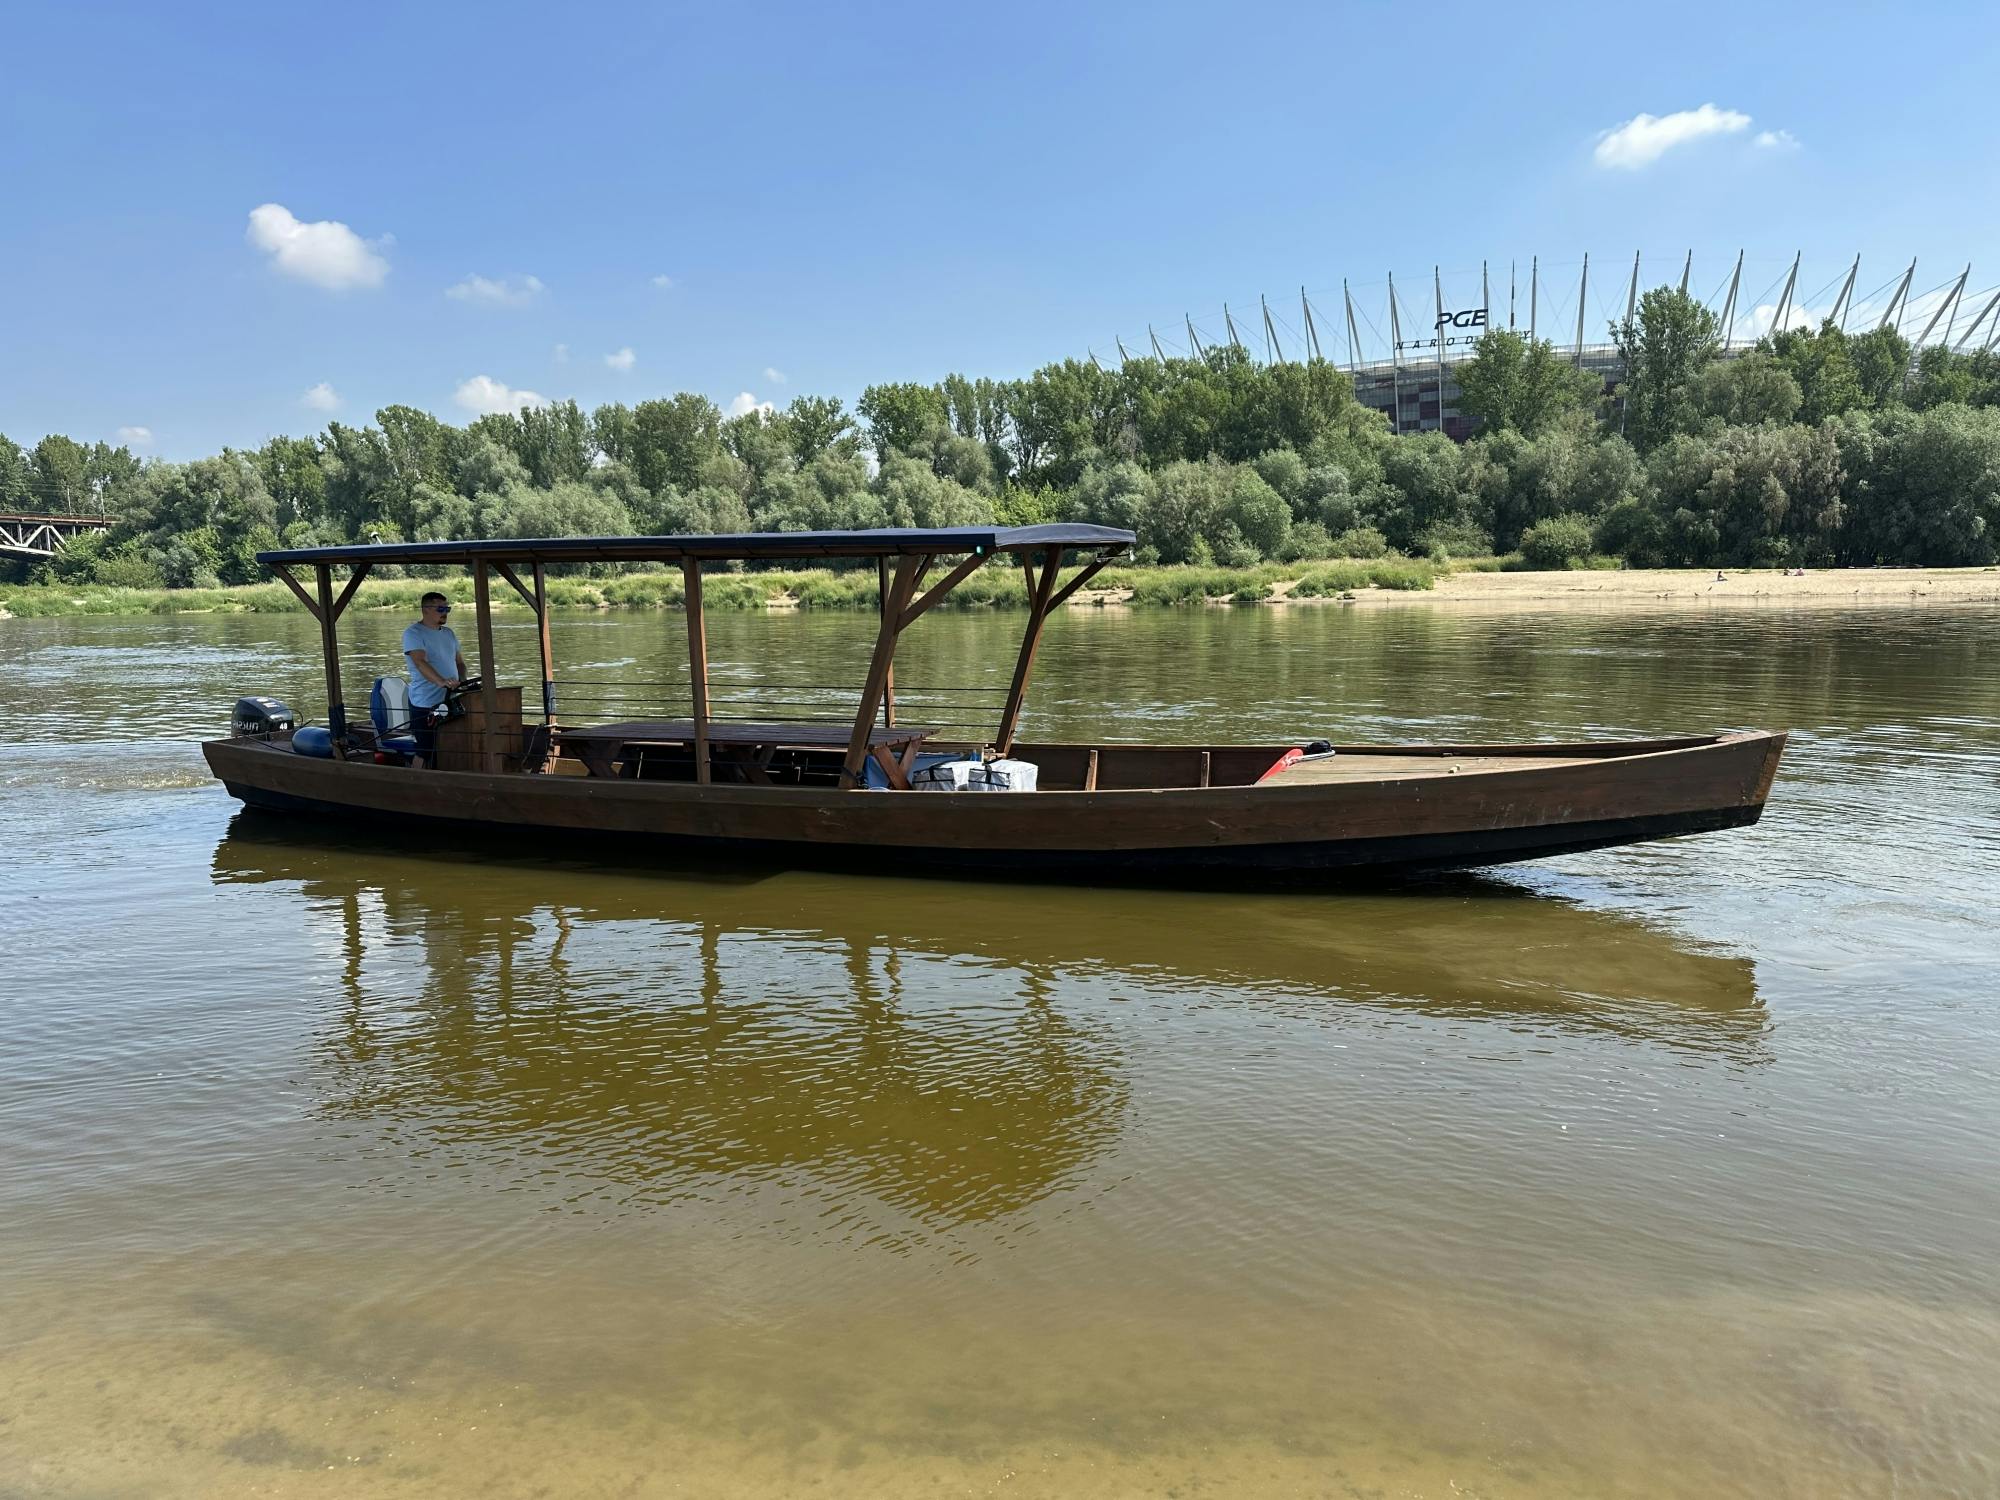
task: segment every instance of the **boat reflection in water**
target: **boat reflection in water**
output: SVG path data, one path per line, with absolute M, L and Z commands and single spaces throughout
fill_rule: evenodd
M 886 1238 L 1006 1215 L 1082 1180 L 1115 1143 L 1131 1099 L 1124 1000 L 1135 993 L 1308 1024 L 1379 1025 L 1432 1018 L 1475 1020 L 1508 1035 L 1584 1035 L 1623 1045 L 1666 1045 L 1733 1065 L 1761 1062 L 1764 1015 L 1748 959 L 1704 952 L 1639 921 L 1470 876 L 1369 896 L 1063 890 L 789 874 L 740 877 L 604 871 L 494 848 L 441 851 L 423 841 L 291 834 L 280 821 L 244 812 L 216 847 L 216 882 L 296 886 L 309 904 L 312 944 L 338 965 L 340 999 L 321 1036 L 324 1109 L 336 1116 L 391 1121 L 501 1159 L 516 1186 L 550 1174 L 592 1180 L 624 1210 L 766 1181 L 848 1208 L 863 1193 L 891 1212 L 857 1217 L 843 1232 Z

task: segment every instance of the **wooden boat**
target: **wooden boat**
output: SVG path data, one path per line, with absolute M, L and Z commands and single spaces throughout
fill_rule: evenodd
M 1308 878 L 1365 868 L 1414 870 L 1479 866 L 1745 825 L 1759 818 L 1786 742 L 1783 733 L 1747 732 L 1652 740 L 1500 745 L 1086 744 L 1020 742 L 1015 735 L 1044 625 L 1074 592 L 1135 542 L 1132 533 L 1091 525 L 717 536 L 469 541 L 300 549 L 259 554 L 319 620 L 328 694 L 329 756 L 299 754 L 292 733 L 240 734 L 203 745 L 211 769 L 246 805 L 286 813 L 575 836 L 598 848 L 616 842 L 655 856 L 845 865 L 882 871 L 1132 880 Z M 701 579 L 706 563 L 873 559 L 882 591 L 874 651 L 851 721 L 730 720 L 710 712 Z M 421 772 L 382 752 L 374 730 L 347 722 L 335 625 L 369 569 L 384 564 L 466 568 L 472 574 L 480 693 L 456 732 L 462 757 Z M 559 718 L 546 569 L 575 562 L 679 562 L 687 601 L 690 715 L 672 719 L 573 725 Z M 977 569 L 1003 557 L 1019 563 L 1028 582 L 1029 614 L 993 740 L 970 744 L 896 721 L 894 661 L 898 639 Z M 537 617 L 542 711 L 523 720 L 494 653 L 490 590 L 495 576 L 517 591 Z M 965 792 L 913 789 L 936 756 L 1034 767 L 1034 790 Z M 312 568 L 316 587 L 309 591 L 292 568 Z

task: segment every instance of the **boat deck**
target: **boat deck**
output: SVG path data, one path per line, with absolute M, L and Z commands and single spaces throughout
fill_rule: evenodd
M 1302 761 L 1271 776 L 1263 785 L 1282 786 L 1337 784 L 1445 776 L 1469 773 L 1563 767 L 1602 763 L 1602 757 L 1570 757 L 1543 755 L 1445 756 L 1345 753 Z

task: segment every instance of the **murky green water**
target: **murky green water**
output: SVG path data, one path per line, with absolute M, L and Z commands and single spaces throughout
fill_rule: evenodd
M 1070 615 L 1046 642 L 1028 734 L 1515 738 L 1780 725 L 1796 732 L 1769 814 L 1756 829 L 1370 894 L 1219 895 L 598 869 L 524 846 L 471 852 L 332 829 L 314 839 L 244 814 L 207 782 L 195 747 L 241 691 L 274 690 L 318 712 L 316 647 L 303 619 L 0 623 L 0 772 L 7 864 L 0 923 L 0 1496 L 752 1495 L 1981 1496 L 2000 1490 L 2000 685 L 2000 615 L 1987 612 L 1463 615 L 1421 608 Z M 713 625 L 717 680 L 804 695 L 861 673 L 866 621 L 722 616 Z M 660 696 L 684 677 L 676 617 L 602 616 L 559 623 L 569 674 Z M 1015 619 L 930 615 L 898 663 L 906 689 L 1003 686 Z M 402 621 L 361 617 L 349 631 L 354 700 Z M 530 662 L 519 623 L 502 629 L 503 658 Z

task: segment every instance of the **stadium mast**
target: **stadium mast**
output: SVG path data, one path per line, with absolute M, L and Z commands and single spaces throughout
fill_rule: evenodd
M 1531 257 L 1531 301 L 1530 324 L 1530 343 L 1535 342 L 1537 334 L 1538 298 L 1538 257 Z
M 1680 280 L 1679 289 L 1682 294 L 1687 295 L 1691 271 L 1692 252 L 1690 247 L 1687 253 L 1682 276 Z
M 1640 273 L 1640 252 L 1635 251 L 1633 268 L 1628 290 L 1628 300 L 1625 321 L 1629 324 L 1634 320 L 1636 313 L 1637 295 Z
M 1913 258 L 1877 328 L 1890 327 L 1893 319 L 1896 331 L 1900 333 L 1900 320 L 1902 308 L 1914 274 L 1917 259 Z
M 1302 313 L 1309 343 L 1311 359 L 1317 361 L 1323 358 L 1321 352 L 1311 305 L 1307 297 L 1305 288 L 1302 284 L 1301 289 Z
M 1580 283 L 1574 356 L 1574 364 L 1580 369 L 1581 363 L 1587 294 L 1588 270 L 1588 252 L 1584 253 Z
M 1267 364 L 1285 362 L 1281 346 L 1277 339 L 1266 299 L 1260 293 L 1260 305 L 1267 343 Z
M 1969 343 L 1982 325 L 2000 303 L 2000 292 L 1996 292 L 1965 332 L 1955 349 L 1960 352 Z
M 1795 254 L 1795 259 L 1776 307 L 1770 332 L 1774 335 L 1783 331 L 1791 308 L 1792 299 L 1802 258 L 1802 252 Z
M 1440 268 L 1434 263 L 1435 339 L 1437 397 L 1439 430 L 1443 430 L 1446 337 L 1443 331 L 1445 320 L 1442 300 Z M 1419 410 L 1419 429 L 1422 425 L 1421 400 Z
M 1829 318 L 1844 332 L 1852 293 L 1858 274 L 1860 257 L 1857 253 Z
M 1205 359 L 1206 352 L 1193 328 L 1190 315 L 1184 315 L 1189 341 L 1196 357 Z
M 1954 305 L 1969 275 L 1969 263 L 1952 290 L 1940 303 L 1925 326 L 1923 331 L 1911 347 L 1910 365 L 1906 370 L 1904 385 L 1906 390 L 1923 346 L 1944 316 L 1947 308 Z
M 1744 256 L 1743 250 L 1739 249 L 1739 255 L 1730 282 L 1722 320 L 1724 332 L 1723 350 L 1726 354 L 1732 346 L 1734 317 Z
M 1349 342 L 1350 370 L 1358 370 L 1359 365 L 1357 324 L 1347 280 L 1343 277 L 1343 295 Z
M 1392 434 L 1401 435 L 1401 353 L 1402 341 L 1398 306 L 1391 272 L 1388 277 L 1389 297 L 1389 314 L 1392 338 L 1393 399 L 1392 414 Z

